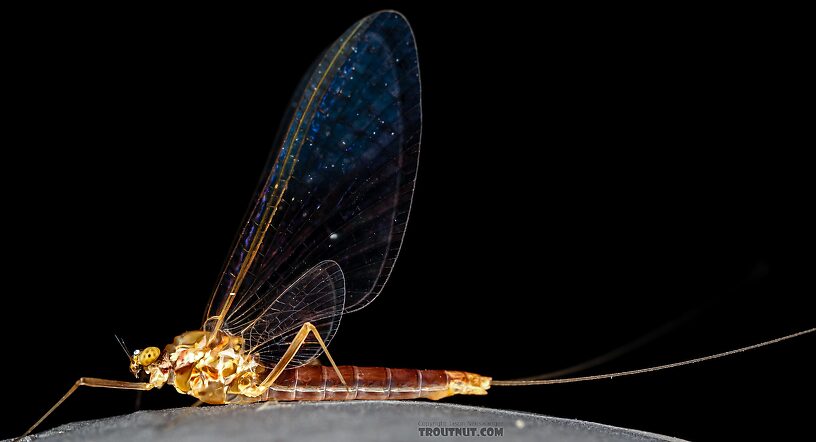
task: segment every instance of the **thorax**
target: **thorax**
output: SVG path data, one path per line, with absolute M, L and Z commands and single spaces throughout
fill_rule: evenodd
M 242 338 L 221 333 L 211 340 L 209 332 L 199 331 L 190 331 L 176 337 L 172 344 L 167 345 L 158 361 L 147 369 L 150 377 L 149 382 L 156 387 L 160 387 L 167 383 L 173 385 L 179 393 L 189 394 L 207 403 L 218 404 L 236 402 L 245 402 L 260 395 L 265 389 L 258 386 L 263 380 L 264 367 L 257 362 L 253 356 L 244 353 Z

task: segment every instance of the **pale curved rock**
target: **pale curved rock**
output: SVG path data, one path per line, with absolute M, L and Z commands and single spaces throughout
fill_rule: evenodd
M 357 401 L 353 402 L 313 402 L 220 406 L 143 411 L 121 416 L 66 424 L 23 440 L 76 441 L 152 441 L 197 442 L 230 440 L 243 441 L 270 441 L 287 440 L 310 441 L 348 441 L 375 440 L 380 441 L 439 440 L 574 441 L 674 441 L 678 439 L 650 433 L 581 421 L 549 417 L 535 414 L 440 403 L 401 401 Z M 483 433 L 472 437 L 467 433 Z

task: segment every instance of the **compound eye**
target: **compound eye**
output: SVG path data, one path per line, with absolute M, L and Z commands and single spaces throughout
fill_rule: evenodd
M 160 350 L 156 347 L 148 347 L 139 353 L 137 357 L 139 365 L 145 366 L 149 365 L 157 360 L 160 354 Z

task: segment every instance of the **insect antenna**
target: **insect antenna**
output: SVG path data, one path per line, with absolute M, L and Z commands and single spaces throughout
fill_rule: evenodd
M 125 353 L 130 362 L 131 354 L 126 345 L 123 339 L 118 336 L 119 335 L 114 334 L 114 336 L 118 343 Z
M 778 343 L 805 335 L 816 331 L 816 327 L 771 340 L 733 350 L 684 361 L 667 364 L 640 369 L 603 374 L 579 377 L 549 379 L 527 380 L 492 380 L 491 386 L 503 387 L 508 386 L 525 386 L 542 385 L 559 384 L 609 379 L 658 371 L 692 364 L 717 359 L 735 354 L 752 350 Z

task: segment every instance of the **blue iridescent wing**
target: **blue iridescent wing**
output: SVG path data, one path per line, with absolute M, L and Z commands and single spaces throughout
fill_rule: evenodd
M 397 258 L 408 219 L 416 175 L 421 129 L 420 87 L 416 48 L 411 29 L 404 17 L 397 13 L 386 11 L 369 16 L 354 25 L 327 50 L 304 79 L 302 93 L 295 96 L 290 111 L 292 116 L 276 144 L 277 153 L 270 160 L 255 201 L 209 303 L 204 328 L 211 329 L 214 317 L 219 314 L 229 293 L 237 293 L 225 319 L 225 330 L 235 332 L 238 319 L 260 314 L 287 289 L 318 263 L 329 260 L 337 263 L 344 277 L 344 291 L 335 295 L 338 299 L 325 309 L 313 308 L 309 321 L 339 322 L 341 313 L 362 309 L 380 293 Z M 337 326 L 328 325 L 323 336 L 332 335 Z M 285 335 L 286 329 L 266 332 Z M 345 306 L 338 312 L 337 304 Z

